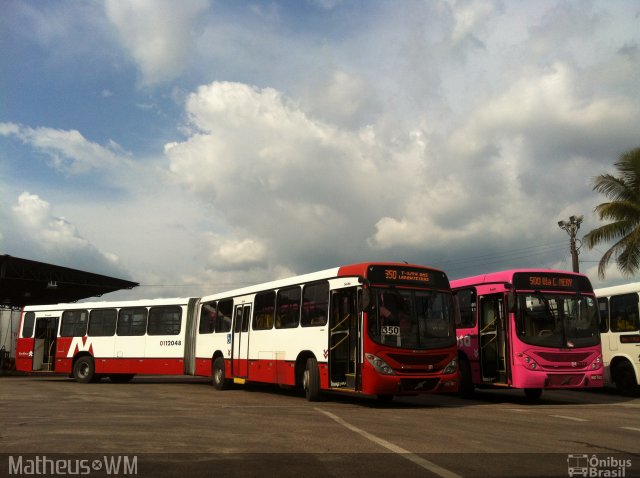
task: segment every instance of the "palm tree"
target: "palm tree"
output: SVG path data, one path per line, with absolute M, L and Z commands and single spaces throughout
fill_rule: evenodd
M 640 268 L 640 146 L 622 154 L 614 164 L 620 173 L 619 177 L 608 174 L 599 175 L 593 179 L 593 190 L 597 191 L 610 198 L 611 202 L 602 203 L 594 209 L 599 216 L 600 220 L 609 220 L 613 222 L 594 229 L 584 236 L 583 241 L 590 250 L 597 245 L 604 242 L 616 241 L 604 254 L 599 262 L 598 271 L 599 278 L 605 279 L 605 270 L 612 256 L 614 256 L 619 269 L 624 275 L 634 275 Z

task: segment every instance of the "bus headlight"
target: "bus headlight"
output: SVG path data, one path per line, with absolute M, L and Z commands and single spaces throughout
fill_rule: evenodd
M 521 358 L 525 363 L 527 368 L 534 370 L 538 368 L 538 364 L 530 357 L 525 354 L 519 353 L 517 356 Z
M 382 374 L 389 375 L 394 375 L 394 371 L 388 364 L 378 357 L 372 354 L 368 353 L 365 356 L 367 360 L 374 368 L 378 372 Z
M 591 367 L 592 370 L 595 370 L 601 367 L 602 367 L 602 356 L 600 355 L 592 362 Z
M 458 367 L 457 359 L 455 358 L 449 362 L 443 370 L 444 375 L 445 374 L 450 374 L 455 373 Z

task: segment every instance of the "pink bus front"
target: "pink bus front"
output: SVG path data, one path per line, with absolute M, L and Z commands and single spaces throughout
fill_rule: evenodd
M 603 386 L 603 367 L 600 341 L 598 308 L 590 281 L 585 275 L 565 271 L 529 269 L 498 272 L 451 281 L 452 288 L 455 292 L 460 312 L 457 334 L 461 379 L 460 392 L 464 395 L 470 395 L 475 387 L 507 387 L 524 389 L 526 396 L 533 399 L 539 398 L 543 389 L 560 388 L 590 388 Z

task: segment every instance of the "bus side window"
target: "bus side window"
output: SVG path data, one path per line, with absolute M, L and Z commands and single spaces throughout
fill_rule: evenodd
M 459 328 L 468 328 L 475 327 L 476 323 L 476 294 L 474 289 L 466 289 L 462 290 L 458 290 L 455 297 L 459 308 L 459 322 L 455 325 Z
M 600 319 L 600 332 L 608 332 L 609 328 L 609 313 L 608 298 L 599 298 L 598 300 Z
M 63 312 L 60 330 L 60 337 L 81 337 L 86 335 L 88 320 L 88 310 L 68 310 Z
M 90 314 L 88 330 L 87 336 L 112 336 L 116 333 L 117 314 L 117 310 L 114 308 L 110 309 L 104 309 L 92 310 Z
M 610 324 L 612 332 L 624 332 L 637 331 L 639 327 L 638 320 L 638 294 L 636 293 L 611 297 L 610 302 Z
M 117 325 L 117 336 L 140 336 L 145 335 L 147 327 L 147 309 L 144 307 L 138 307 L 136 308 L 126 308 L 120 309 Z
M 301 325 L 304 327 L 309 326 L 319 326 L 326 325 L 328 317 L 328 309 L 329 287 L 328 282 L 305 285 L 303 295 L 303 305 Z
M 291 287 L 280 289 L 277 294 L 277 303 L 275 324 L 276 328 L 293 328 L 298 327 L 300 316 L 301 289 L 299 285 Z
M 161 306 L 157 307 L 152 307 L 149 312 L 148 324 L 147 335 L 179 335 L 181 328 L 182 308 L 178 306 Z
M 199 329 L 199 334 L 209 334 L 214 332 L 216 319 L 217 315 L 216 306 L 216 302 L 206 303 L 202 304 L 201 309 Z
M 24 315 L 22 337 L 25 338 L 30 338 L 33 336 L 35 321 L 35 312 L 26 312 Z
M 218 306 L 215 329 L 215 333 L 227 333 L 231 331 L 231 321 L 233 306 L 233 299 L 227 299 L 219 301 Z
M 273 328 L 274 321 L 275 299 L 275 291 L 267 291 L 269 292 L 258 293 L 255 298 L 254 315 L 252 326 L 252 330 L 267 330 Z

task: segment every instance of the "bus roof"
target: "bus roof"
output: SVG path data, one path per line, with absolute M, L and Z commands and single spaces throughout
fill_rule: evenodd
M 594 290 L 595 295 L 598 297 L 613 295 L 631 293 L 636 292 L 640 292 L 640 282 L 631 283 L 625 284 L 603 288 L 601 288 Z
M 123 301 L 101 301 L 74 303 L 64 303 L 29 306 L 24 307 L 24 311 L 32 311 L 37 312 L 41 311 L 89 309 L 108 308 L 136 307 L 170 305 L 186 305 L 192 298 L 162 298 L 160 299 L 146 299 Z
M 534 268 L 528 268 L 526 269 L 513 269 L 489 273 L 453 280 L 451 280 L 451 285 L 452 289 L 476 284 L 491 283 L 512 283 L 513 281 L 514 274 L 519 273 L 556 274 L 573 275 L 586 277 L 584 274 L 572 272 L 572 271 L 548 269 Z
M 411 264 L 391 262 L 366 262 L 361 263 L 346 265 L 315 272 L 267 282 L 233 290 L 216 293 L 202 297 L 203 302 L 225 298 L 234 297 L 256 293 L 262 291 L 271 290 L 293 285 L 342 277 L 367 277 L 367 271 L 370 266 L 385 266 L 401 268 L 418 268 L 441 273 L 446 276 L 442 271 L 426 266 Z

